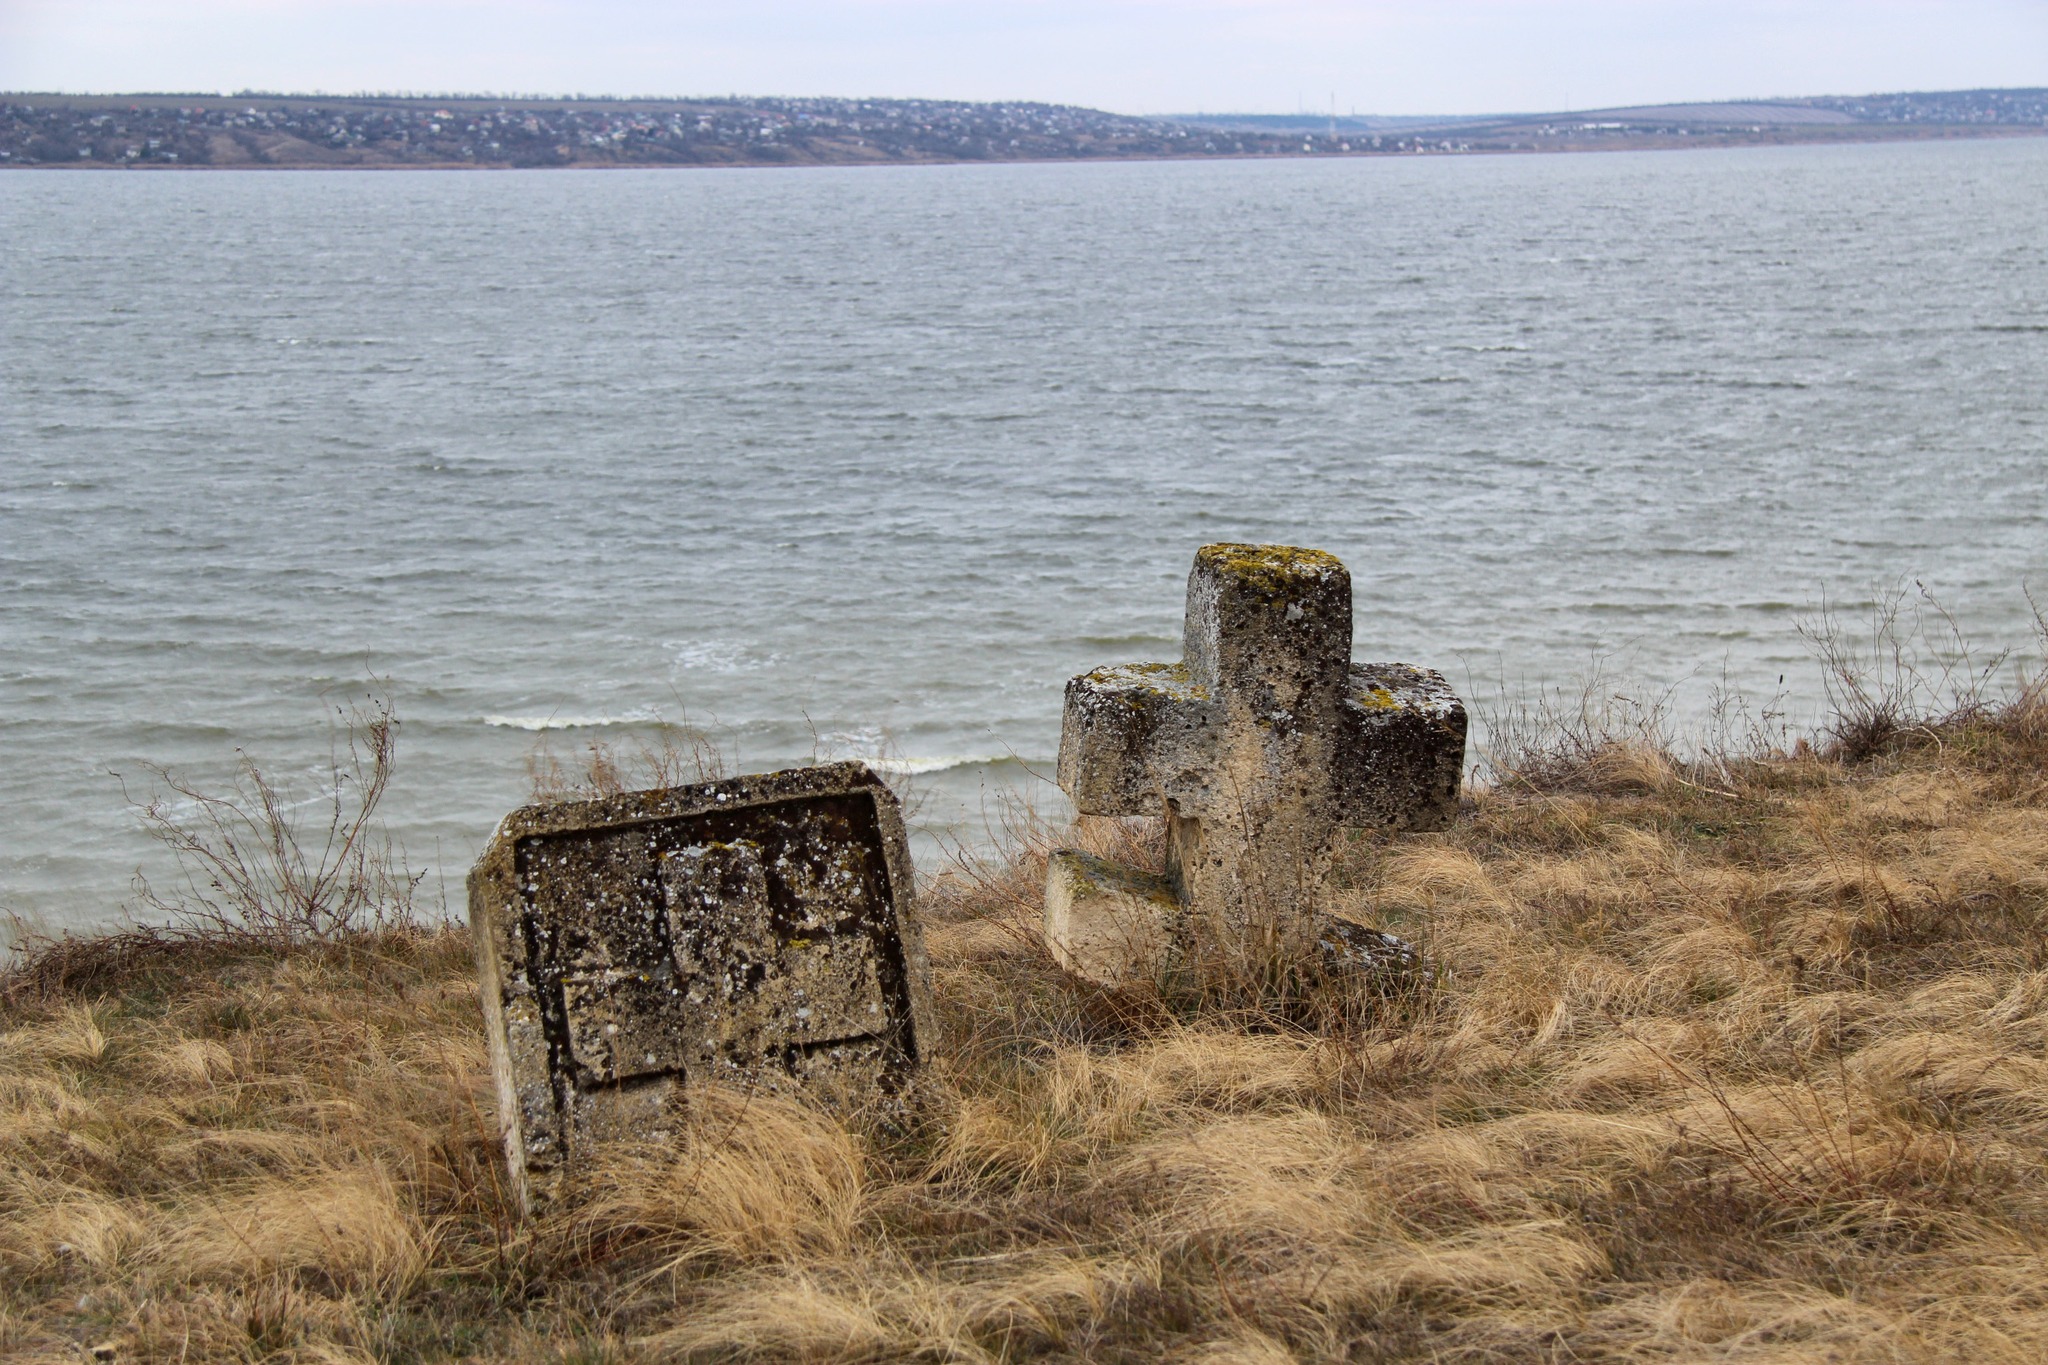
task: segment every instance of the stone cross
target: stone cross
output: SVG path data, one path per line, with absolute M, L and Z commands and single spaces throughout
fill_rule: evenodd
M 711 1080 L 853 1106 L 892 1101 L 929 1045 L 928 973 L 915 914 L 911 866 L 897 800 L 861 763 L 844 763 L 588 801 L 527 807 L 506 817 L 470 876 L 470 906 L 507 1169 L 522 1207 L 546 1194 L 592 1143 L 610 1138 L 662 1141 L 675 1135 L 690 1081 Z
M 1164 813 L 1168 862 L 1164 882 L 1068 856 L 1056 857 L 1048 881 L 1048 941 L 1068 965 L 1103 980 L 1123 980 L 1155 957 L 1176 929 L 1161 918 L 1161 906 L 1174 906 L 1236 943 L 1256 945 L 1314 932 L 1315 899 L 1337 829 L 1346 825 L 1425 830 L 1444 825 L 1457 809 L 1467 723 L 1463 705 L 1438 673 L 1401 664 L 1354 664 L 1350 657 L 1353 621 L 1350 577 L 1342 562 L 1321 550 L 1219 543 L 1198 550 L 1188 582 L 1182 661 L 1105 667 L 1068 682 L 1057 778 L 1082 814 L 1119 816 Z

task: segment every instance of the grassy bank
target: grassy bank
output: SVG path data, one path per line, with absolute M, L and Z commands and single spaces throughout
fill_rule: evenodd
M 1177 997 L 1103 995 L 1062 978 L 1031 934 L 1046 836 L 1022 838 L 1007 862 L 935 880 L 926 904 L 944 1034 L 919 1120 L 909 1131 L 845 1123 L 770 1101 L 709 1094 L 685 1148 L 615 1151 L 569 1206 L 522 1227 L 496 1177 L 475 985 L 464 932 L 401 929 L 293 947 L 143 936 L 50 946 L 6 976 L 0 1003 L 0 1356 L 13 1360 L 532 1360 L 1913 1360 L 2036 1361 L 2048 1356 L 2048 712 L 2037 695 L 1928 724 L 1896 724 L 1841 751 L 1686 765 L 1644 744 L 1580 744 L 1509 772 L 1451 831 L 1354 849 L 1342 909 L 1416 941 L 1435 970 L 1395 987 L 1311 981 Z M 1144 848 L 1143 828 L 1103 825 L 1080 837 Z

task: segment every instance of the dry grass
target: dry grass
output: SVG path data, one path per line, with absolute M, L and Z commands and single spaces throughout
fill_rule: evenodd
M 790 1104 L 712 1094 L 682 1147 L 615 1151 L 558 1212 L 521 1227 L 495 1179 L 475 986 L 462 932 L 393 931 L 283 949 L 203 940 L 63 946 L 10 975 L 0 999 L 0 1358 L 67 1362 L 104 1343 L 118 1360 L 936 1360 L 2041 1361 L 2048 1352 L 2048 736 L 2037 698 L 1994 715 L 1898 736 L 1866 761 L 1808 753 L 1697 769 L 1651 749 L 1605 746 L 1488 792 L 1452 831 L 1357 849 L 1346 909 L 1421 944 L 1435 971 L 1306 1028 L 1292 1001 L 1235 995 L 1110 997 L 1059 976 L 1029 929 L 1052 830 L 1022 829 L 1013 860 L 938 880 L 925 907 L 946 1033 L 918 1119 L 907 1131 L 849 1127 Z M 1126 857 L 1147 853 L 1143 826 L 1101 823 L 1078 837 Z

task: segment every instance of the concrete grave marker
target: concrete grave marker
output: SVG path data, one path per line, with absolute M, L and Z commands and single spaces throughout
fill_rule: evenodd
M 470 907 L 508 1167 L 525 1206 L 530 1179 L 542 1194 L 591 1142 L 609 1138 L 664 1140 L 674 1133 L 690 1081 L 712 1080 L 856 1106 L 895 1096 L 913 1071 L 929 1038 L 928 972 L 914 911 L 911 866 L 898 804 L 883 782 L 860 763 L 843 763 L 589 801 L 523 808 L 505 818 L 470 876 Z
M 1048 943 L 1069 968 L 1112 985 L 1137 973 L 1195 917 L 1237 943 L 1275 942 L 1315 933 L 1315 899 L 1336 831 L 1345 825 L 1421 830 L 1443 826 L 1456 811 L 1467 722 L 1463 705 L 1438 673 L 1403 664 L 1352 663 L 1352 597 L 1348 570 L 1327 552 L 1291 547 L 1217 544 L 1199 550 L 1188 580 L 1182 661 L 1110 666 L 1073 679 L 1067 687 L 1057 779 L 1082 814 L 1165 816 L 1170 899 L 1153 893 L 1141 875 L 1072 853 L 1056 855 L 1048 879 Z

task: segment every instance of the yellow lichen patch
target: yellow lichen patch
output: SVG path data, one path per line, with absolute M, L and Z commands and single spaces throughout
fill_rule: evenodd
M 1206 568 L 1222 577 L 1245 584 L 1263 593 L 1271 594 L 1305 582 L 1317 581 L 1346 572 L 1340 560 L 1325 551 L 1282 545 L 1258 545 L 1238 543 L 1218 543 L 1202 547 L 1196 554 L 1197 568 Z
M 1177 702 L 1209 699 L 1210 691 L 1194 682 L 1184 662 L 1170 663 L 1146 663 L 1104 666 L 1081 676 L 1078 680 L 1097 692 L 1114 698 L 1136 712 Z
M 1083 675 L 1084 680 L 1099 687 L 1116 688 L 1136 691 L 1149 687 L 1166 688 L 1189 681 L 1185 664 L 1142 663 L 1103 666 Z

